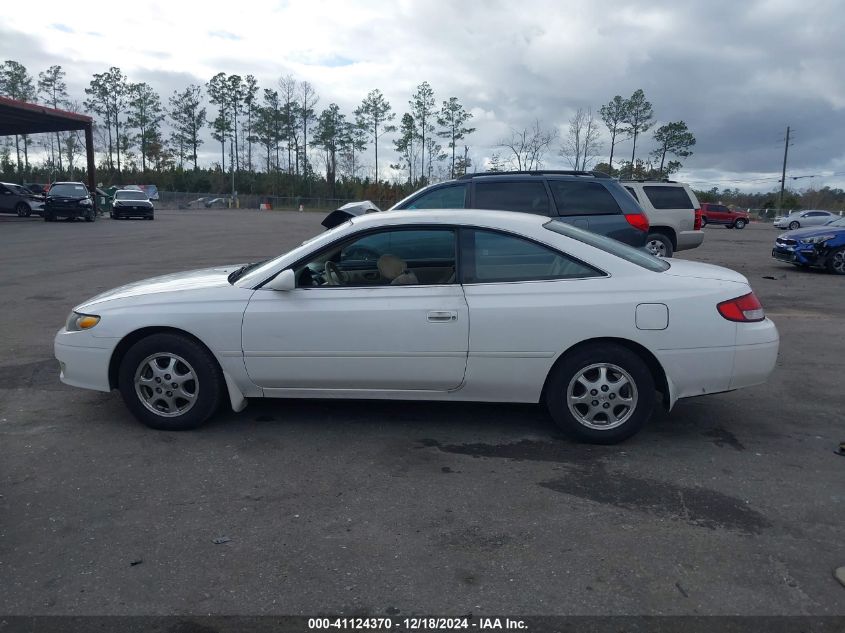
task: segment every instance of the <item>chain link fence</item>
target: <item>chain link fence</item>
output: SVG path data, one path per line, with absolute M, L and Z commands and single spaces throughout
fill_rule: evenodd
M 205 209 L 218 208 L 253 209 L 268 208 L 260 205 L 269 205 L 270 210 L 297 211 L 331 211 L 356 199 L 313 198 L 297 196 L 277 196 L 250 194 L 234 196 L 197 192 L 169 192 L 159 191 L 159 200 L 155 202 L 156 207 L 162 209 Z M 383 200 L 372 200 L 380 209 L 385 210 L 394 204 L 396 200 L 387 199 Z

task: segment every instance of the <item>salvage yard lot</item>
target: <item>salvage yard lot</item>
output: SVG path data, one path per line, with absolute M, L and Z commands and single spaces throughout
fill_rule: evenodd
M 0 613 L 11 614 L 466 614 L 845 614 L 845 593 L 831 572 L 845 560 L 845 458 L 833 453 L 845 433 L 842 377 L 845 372 L 845 279 L 775 263 L 769 256 L 777 229 L 757 224 L 740 231 L 708 227 L 703 247 L 680 256 L 727 266 L 746 275 L 782 335 L 778 368 L 765 386 L 679 402 L 672 414 L 659 411 L 641 433 L 621 446 L 579 446 L 560 436 L 537 406 L 373 402 L 253 401 L 241 415 L 224 409 L 202 430 L 186 433 L 157 433 L 135 421 L 118 397 L 61 386 L 51 340 L 73 306 L 105 289 L 156 274 L 264 258 L 284 251 L 321 230 L 319 213 L 157 210 L 155 221 L 42 222 L 38 219 L 0 218 L 0 303 L 4 318 L 0 366 Z

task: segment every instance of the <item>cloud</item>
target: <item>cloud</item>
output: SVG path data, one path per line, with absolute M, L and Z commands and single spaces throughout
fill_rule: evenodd
M 64 24 L 59 23 L 55 23 L 50 26 L 54 29 L 66 33 L 75 33 L 75 30 L 68 26 Z
M 500 0 L 463 4 L 458 17 L 450 0 L 380 2 L 244 0 L 234 12 L 224 0 L 209 0 L 199 13 L 188 3 L 142 0 L 129 8 L 102 0 L 91 0 L 90 13 L 106 14 L 122 28 L 105 30 L 97 41 L 80 35 L 90 28 L 86 14 L 67 14 L 58 0 L 44 0 L 43 14 L 64 16 L 61 24 L 46 33 L 26 15 L 7 15 L 0 33 L 0 58 L 21 60 L 34 73 L 58 62 L 66 67 L 69 87 L 79 99 L 92 74 L 117 64 L 134 81 L 148 81 L 165 98 L 189 83 L 203 84 L 217 72 L 255 75 L 262 88 L 276 88 L 279 76 L 289 74 L 312 83 L 320 96 L 318 110 L 335 101 L 348 116 L 371 89 L 381 88 L 400 118 L 418 84 L 429 81 L 439 102 L 456 95 L 473 114 L 477 132 L 467 139 L 471 155 L 479 165 L 511 129 L 529 126 L 536 119 L 565 133 L 567 122 L 578 107 L 597 109 L 617 94 L 626 97 L 641 87 L 656 110 L 655 126 L 638 141 L 638 156 L 645 157 L 653 146 L 652 131 L 667 121 L 684 120 L 698 140 L 694 155 L 685 160 L 684 177 L 701 181 L 743 181 L 742 186 L 759 187 L 763 178 L 779 177 L 786 125 L 795 129 L 795 143 L 790 149 L 789 171 L 793 174 L 842 172 L 845 161 L 845 88 L 840 63 L 845 57 L 845 14 L 836 0 L 810 0 L 799 4 L 787 0 L 629 1 L 561 4 L 554 0 L 536 0 L 528 6 Z M 386 136 L 379 150 L 381 164 L 394 160 L 391 136 Z M 615 157 L 630 157 L 631 145 L 627 140 L 615 149 Z M 551 152 L 547 167 L 567 167 L 566 160 Z M 844 177 L 824 183 L 843 187 Z M 124 37 L 130 31 L 146 34 L 138 38 Z
M 238 41 L 244 39 L 240 36 L 226 31 L 211 31 L 208 35 L 214 38 L 218 38 L 227 40 Z

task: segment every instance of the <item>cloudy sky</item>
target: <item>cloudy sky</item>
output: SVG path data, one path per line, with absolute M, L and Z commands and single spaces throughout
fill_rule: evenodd
M 617 94 L 627 97 L 640 87 L 653 104 L 658 124 L 683 119 L 699 141 L 679 176 L 698 188 L 725 187 L 767 191 L 778 187 L 786 126 L 794 129 L 794 142 L 789 149 L 788 186 L 845 186 L 845 13 L 840 0 L 670 0 L 585 2 L 392 0 L 388 1 L 253 0 L 192 2 L 137 0 L 131 4 L 88 0 L 73 4 L 48 0 L 39 2 L 36 16 L 24 2 L 6 8 L 0 28 L 0 58 L 21 61 L 33 75 L 55 63 L 64 66 L 71 94 L 81 101 L 91 74 L 118 65 L 132 81 L 147 81 L 165 97 L 190 83 L 203 84 L 217 72 L 256 75 L 262 87 L 275 87 L 280 76 L 289 74 L 312 83 L 320 96 L 318 110 L 335 101 L 348 115 L 371 88 L 380 88 L 401 117 L 416 86 L 424 80 L 432 85 L 438 102 L 456 95 L 473 114 L 477 132 L 467 139 L 475 164 L 482 164 L 511 129 L 528 127 L 535 119 L 566 134 L 567 122 L 578 107 L 597 109 Z M 556 151 L 547 156 L 545 167 L 570 167 Z M 636 152 L 639 157 L 654 147 L 650 131 Z M 389 137 L 380 151 L 380 158 L 395 159 Z M 630 156 L 631 142 L 621 143 L 614 156 Z M 603 157 L 610 150 L 605 138 Z

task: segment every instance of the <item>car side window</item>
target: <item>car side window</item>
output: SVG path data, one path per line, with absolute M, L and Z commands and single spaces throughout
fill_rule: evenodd
M 631 194 L 633 198 L 639 202 L 639 199 L 637 195 L 635 190 L 631 187 L 626 186 L 625 189 Z
M 532 181 L 518 181 L 476 182 L 475 187 L 475 195 L 474 208 L 483 209 L 513 211 L 549 215 L 551 207 L 549 197 L 544 184 L 540 179 Z
M 602 272 L 586 264 L 564 254 L 526 239 L 508 234 L 478 229 L 463 231 L 461 246 L 462 251 L 463 283 L 484 283 L 568 279 L 604 276 Z
M 596 215 L 621 214 L 620 207 L 610 192 L 601 183 L 564 180 L 550 180 L 549 182 L 558 210 L 559 215 L 563 216 L 580 215 Z
M 425 193 L 404 208 L 409 209 L 463 209 L 466 205 L 466 200 L 467 184 L 457 184 L 441 187 Z
M 643 190 L 655 209 L 694 209 L 691 200 L 683 187 L 665 186 L 644 186 Z
M 294 269 L 298 287 L 344 286 L 348 287 L 402 285 L 427 285 L 456 283 L 456 238 L 454 229 L 395 229 L 375 232 L 353 238 L 325 249 L 305 263 Z

